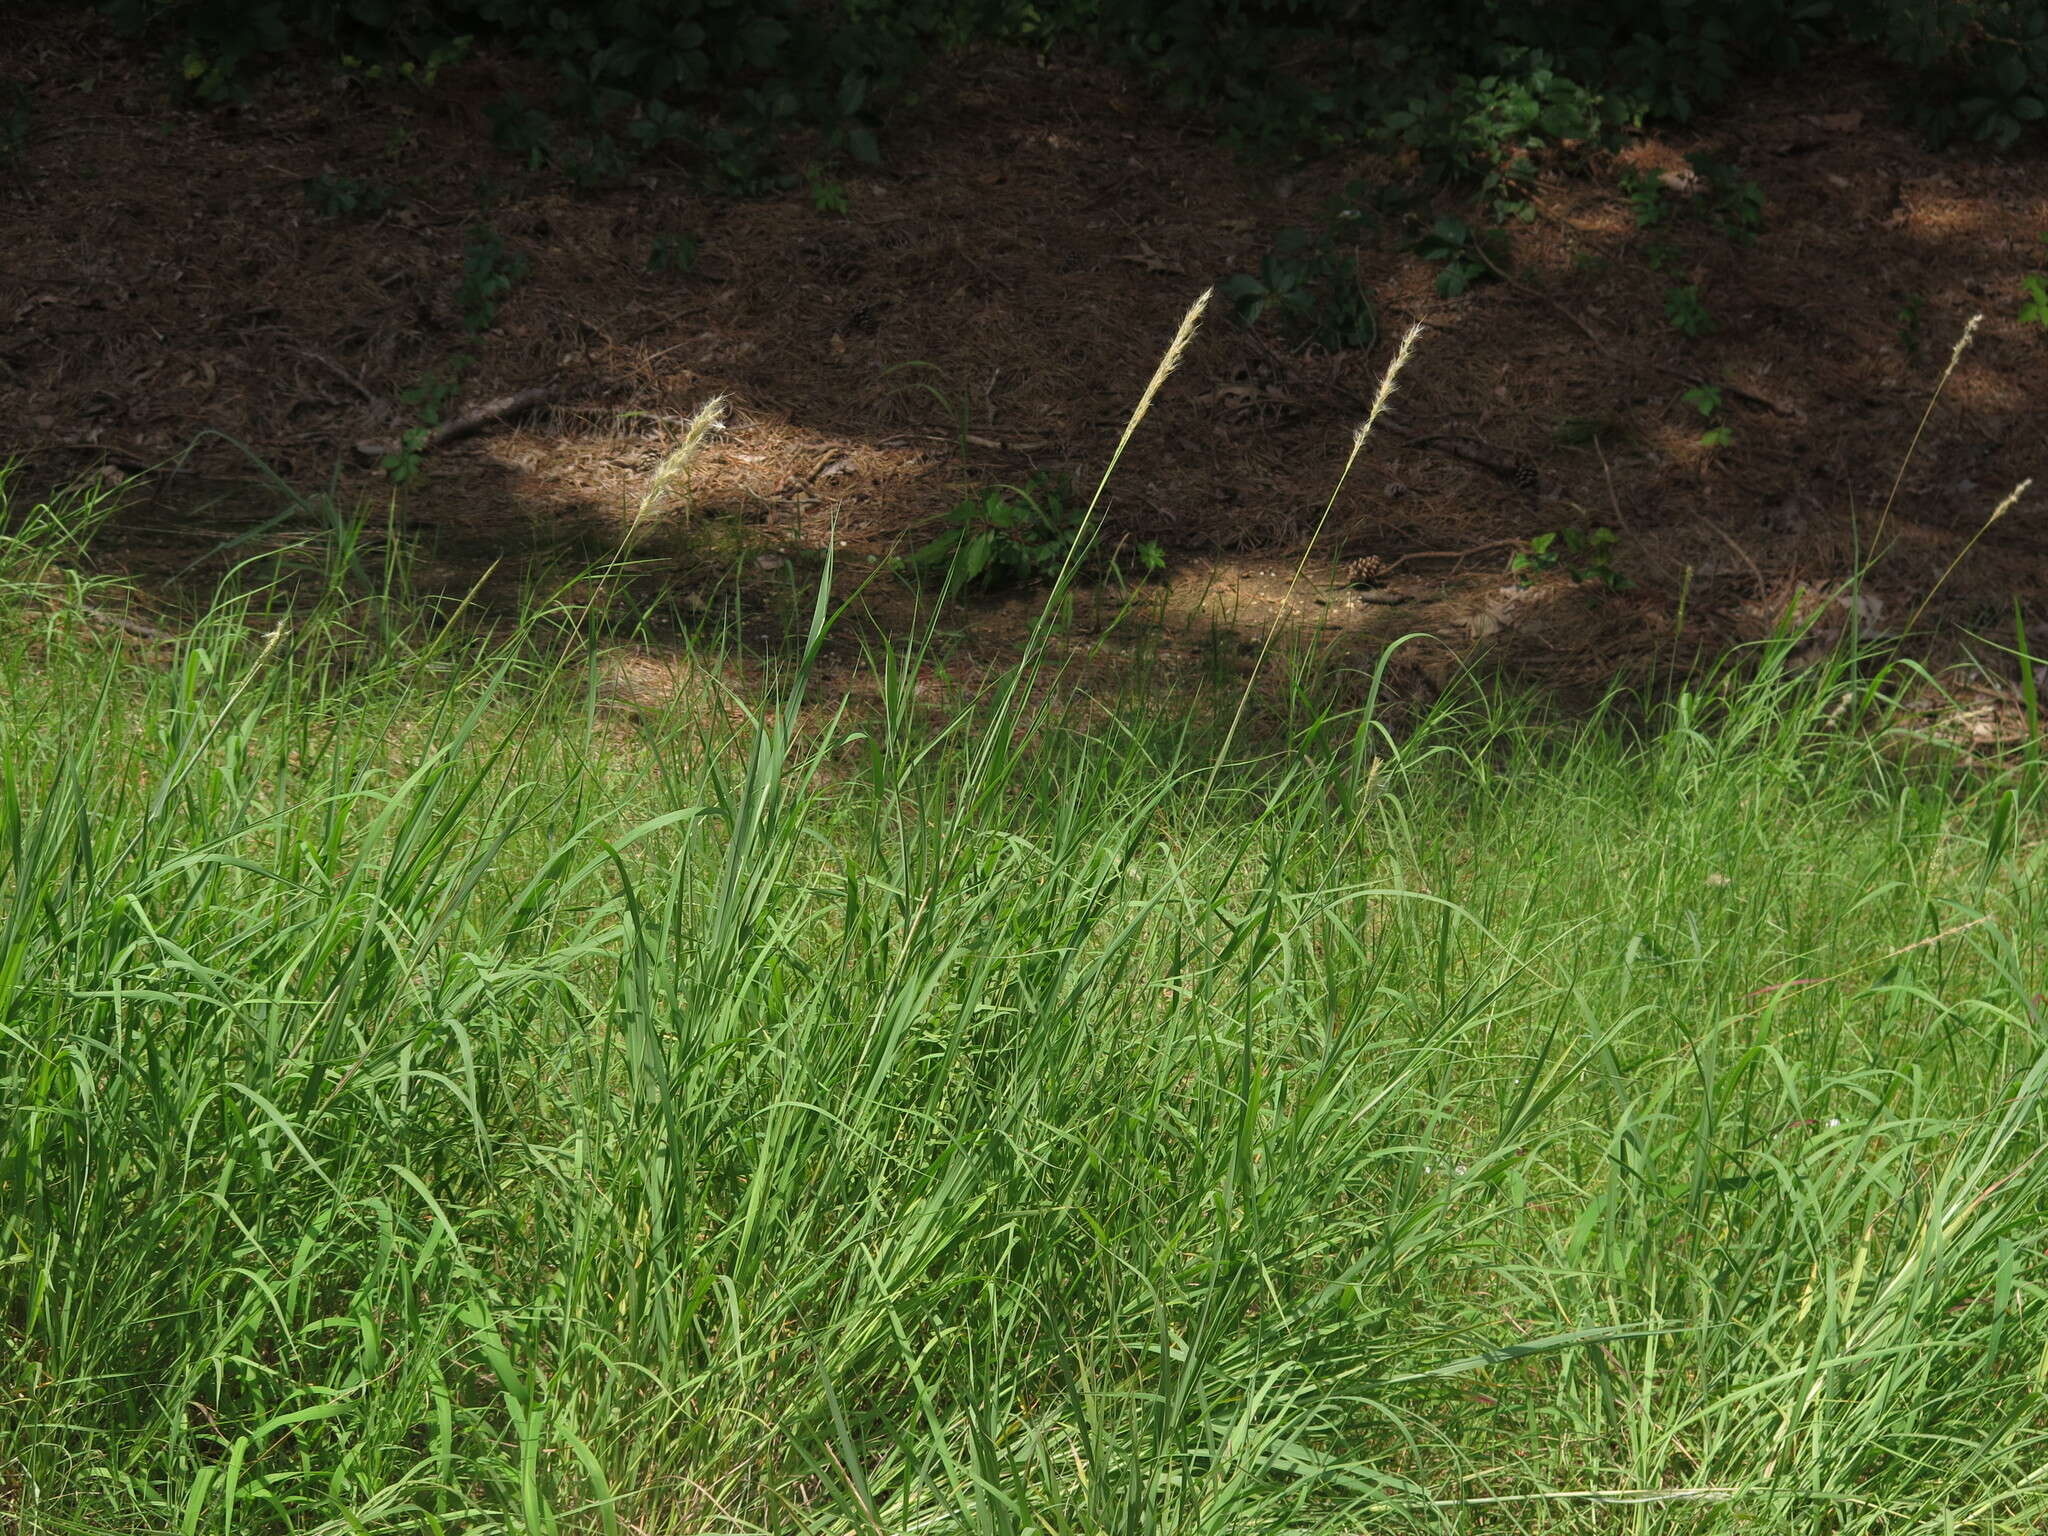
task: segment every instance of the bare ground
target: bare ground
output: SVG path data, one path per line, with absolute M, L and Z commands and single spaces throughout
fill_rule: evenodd
M 884 623 L 913 606 L 885 569 L 970 487 L 1050 472 L 1092 484 L 1189 300 L 1224 273 L 1253 269 L 1277 228 L 1310 222 L 1347 179 L 1394 180 L 1401 168 L 1357 157 L 1292 175 L 1242 163 L 1107 69 L 992 52 L 963 58 L 885 135 L 886 167 L 844 176 L 845 213 L 821 211 L 805 191 L 746 203 L 705 195 L 679 167 L 578 194 L 491 148 L 483 111 L 523 68 L 486 57 L 422 93 L 310 78 L 227 112 L 168 107 L 158 73 L 88 17 L 28 23 L 13 62 L 31 89 L 32 139 L 0 189 L 8 230 L 0 273 L 0 444 L 38 485 L 94 473 L 129 490 L 96 556 L 150 584 L 219 564 L 219 543 L 263 526 L 281 503 L 256 461 L 292 485 L 385 504 L 395 494 L 355 445 L 392 437 L 413 418 L 403 392 L 460 350 L 476 356 L 453 407 L 548 384 L 550 404 L 429 454 L 394 508 L 430 582 L 455 588 L 533 557 L 610 549 L 682 421 L 713 393 L 731 397 L 730 423 L 696 465 L 689 515 L 668 514 L 642 549 L 650 582 L 683 598 L 733 568 L 770 589 L 793 587 L 828 538 Z M 1154 602 L 1186 644 L 1220 624 L 1248 636 L 1287 619 L 1320 625 L 1363 654 L 1414 630 L 1436 637 L 1424 674 L 1479 656 L 1567 689 L 1752 636 L 1848 574 L 1881 535 L 1862 618 L 1879 629 L 1926 609 L 1953 632 L 2010 630 L 2013 604 L 2048 625 L 2048 526 L 2023 500 L 1954 565 L 2004 494 L 2048 465 L 2048 334 L 2017 321 L 2022 274 L 2048 263 L 2048 182 L 2040 156 L 1931 151 L 1887 121 L 1883 71 L 1847 56 L 1791 85 L 1759 84 L 1695 129 L 1544 167 L 1535 221 L 1516 230 L 1512 278 L 1440 299 L 1433 267 L 1390 240 L 1363 250 L 1361 275 L 1378 297 L 1383 340 L 1369 351 L 1298 354 L 1214 311 L 1111 481 L 1111 535 L 1163 543 L 1174 563 Z M 1688 234 L 1662 272 L 1617 183 L 1623 169 L 1671 171 L 1676 204 L 1689 150 L 1734 163 L 1765 192 L 1765 234 L 1752 246 Z M 1507 555 L 1535 533 L 1611 525 L 1628 592 L 1509 577 Z M 530 264 L 483 335 L 464 334 L 459 293 L 466 231 L 482 223 Z M 1367 448 L 1309 549 L 1394 336 L 1413 321 L 1427 327 L 1389 426 Z M 372 218 L 321 217 L 303 188 L 323 173 L 377 181 L 398 201 Z M 1035 605 L 1016 596 L 985 603 L 962 618 L 968 649 L 999 657 Z M 1717 328 L 1688 340 L 1665 319 L 1666 291 L 1697 282 Z M 1973 313 L 1984 321 L 1892 489 L 1954 342 Z M 1718 384 L 1731 442 L 1707 447 L 1688 388 Z M 692 271 L 650 272 L 648 254 L 665 234 L 700 242 Z M 1363 600 L 1342 575 L 1361 556 L 1393 568 Z

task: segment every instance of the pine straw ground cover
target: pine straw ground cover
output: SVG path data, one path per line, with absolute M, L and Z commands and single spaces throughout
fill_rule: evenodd
M 549 408 L 433 454 L 401 492 L 403 524 L 433 546 L 436 585 L 463 591 L 492 560 L 565 540 L 598 548 L 680 420 L 713 393 L 732 397 L 732 430 L 700 469 L 702 505 L 748 549 L 801 561 L 841 538 L 848 562 L 912 545 L 972 488 L 1099 465 L 1158 335 L 1202 286 L 1256 268 L 1280 229 L 1314 224 L 1347 181 L 1408 186 L 1410 167 L 1356 155 L 1285 173 L 1235 159 L 1203 122 L 1160 109 L 1124 75 L 1069 58 L 980 51 L 949 61 L 919 107 L 891 116 L 882 167 L 838 170 L 843 212 L 799 189 L 756 201 L 710 196 L 681 167 L 656 163 L 582 191 L 491 144 L 488 109 L 509 91 L 546 96 L 533 65 L 485 55 L 446 69 L 432 91 L 380 88 L 319 66 L 264 88 L 247 108 L 201 111 L 166 104 L 158 67 L 88 14 L 36 13 L 13 34 L 29 128 L 0 190 L 10 241 L 1 276 L 0 452 L 28 454 L 52 484 L 97 464 L 131 476 L 200 444 L 101 538 L 101 561 L 154 580 L 278 507 L 227 433 L 306 491 L 343 463 L 348 497 L 381 483 L 353 445 L 395 437 L 417 414 L 407 396 L 467 351 L 457 406 L 553 382 Z M 1542 679 L 1582 684 L 1666 651 L 1676 615 L 1710 642 L 1755 637 L 1808 585 L 1848 574 L 1950 342 L 1971 313 L 1988 317 L 1893 510 L 1897 549 L 1867 589 L 1895 622 L 2012 484 L 2041 470 L 2048 336 L 2018 318 L 2048 219 L 2040 153 L 1932 152 L 1888 118 L 1885 70 L 1851 52 L 1786 83 L 1752 82 L 1701 121 L 1582 159 L 1546 152 L 1510 250 L 1515 278 L 1440 298 L 1437 267 L 1392 232 L 1359 255 L 1388 342 L 1416 319 L 1431 326 L 1431 371 L 1410 388 L 1401 424 L 1536 467 L 1534 499 L 1474 463 L 1387 433 L 1331 521 L 1324 551 L 1335 562 L 1481 548 L 1468 562 L 1409 558 L 1395 576 L 1418 621 L 1466 655 L 1480 644 Z M 1188 586 L 1232 585 L 1299 551 L 1387 348 L 1297 354 L 1279 332 L 1210 326 L 1114 492 L 1113 530 L 1164 544 Z M 1510 541 L 1594 523 L 1614 526 L 1632 591 L 1538 615 L 1497 599 Z M 1946 584 L 1936 616 L 1971 626 L 2004 622 L 2015 595 L 2040 619 L 2047 524 L 2015 515 Z M 1665 198 L 1689 234 L 1638 226 L 1627 179 L 1686 175 L 1694 152 L 1732 166 L 1760 189 L 1762 235 L 1750 245 L 1700 235 L 1693 193 Z M 484 330 L 465 330 L 464 249 L 485 228 L 522 267 Z M 1673 287 L 1697 290 L 1713 328 L 1682 336 L 1665 307 Z M 700 580 L 701 539 L 680 538 L 666 580 L 681 590 Z M 1711 425 L 1685 396 L 1703 384 L 1723 392 Z
M 1976 755 L 1918 726 L 1927 679 L 1902 662 L 1840 646 L 1800 670 L 1789 630 L 1702 677 L 1566 718 L 1507 691 L 1455 686 L 1396 732 L 1284 634 L 1259 652 L 1281 695 L 1184 686 L 1135 655 L 1090 696 L 1063 667 L 1058 589 L 1011 666 L 949 691 L 936 629 L 874 645 L 872 701 L 834 700 L 813 672 L 833 615 L 822 594 L 798 657 L 742 694 L 708 649 L 624 723 L 605 704 L 608 576 L 530 596 L 509 633 L 362 578 L 349 526 L 306 540 L 295 569 L 251 561 L 180 635 L 117 626 L 121 593 L 84 574 L 95 508 L 13 499 L 0 570 L 0 1511 L 29 1532 L 1222 1533 L 1405 1531 L 2030 1532 L 2048 1517 L 2048 1018 L 2042 1006 L 2042 724 L 2025 657 L 2026 746 Z

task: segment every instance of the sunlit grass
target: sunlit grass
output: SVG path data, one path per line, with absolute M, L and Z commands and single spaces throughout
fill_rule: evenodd
M 1654 703 L 1621 698 L 1579 721 L 1471 686 L 1398 731 L 1321 704 L 1313 668 L 1259 730 L 1233 729 L 1238 696 L 1173 696 L 1145 676 L 1071 711 L 1042 674 L 937 712 L 915 694 L 932 658 L 913 644 L 879 656 L 880 703 L 841 712 L 792 662 L 749 722 L 707 664 L 630 732 L 601 717 L 591 614 L 557 606 L 488 641 L 347 583 L 287 605 L 250 570 L 176 643 L 154 646 L 79 617 L 116 599 L 65 576 L 89 517 L 12 507 L 0 608 L 0 1512 L 27 1531 L 1357 1532 L 1399 1529 L 2034 1530 L 2046 1513 L 2041 826 L 2037 766 L 1895 750 L 1887 702 L 1909 675 L 1845 659 L 1793 676 L 1786 641 Z

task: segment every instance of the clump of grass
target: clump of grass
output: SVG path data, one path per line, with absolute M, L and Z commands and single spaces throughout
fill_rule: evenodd
M 228 589 L 162 665 L 116 636 L 69 627 L 0 648 L 0 1497 L 25 1531 L 1339 1532 L 1456 1529 L 2023 1530 L 2042 1520 L 2048 1242 L 2039 780 L 2025 766 L 1888 746 L 1908 669 L 1846 657 L 1794 672 L 1789 633 L 1659 701 L 1616 696 L 1582 719 L 1468 682 L 1396 731 L 1331 676 L 1297 668 L 1285 715 L 1249 732 L 1238 700 L 1137 661 L 1108 699 L 1030 686 L 1044 649 L 943 711 L 917 696 L 933 635 L 877 656 L 874 706 L 815 698 L 830 571 L 805 637 L 748 710 L 704 667 L 628 734 L 600 714 L 604 660 L 559 600 L 488 643 L 401 628 L 347 673 L 318 663 L 354 620 L 347 602 L 304 603 L 278 639 L 266 588 Z M 26 533 L 5 558 L 49 568 Z

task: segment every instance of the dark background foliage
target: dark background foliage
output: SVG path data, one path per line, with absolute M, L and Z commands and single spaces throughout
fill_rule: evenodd
M 1746 71 L 1824 68 L 1828 49 L 1848 43 L 1878 50 L 1898 68 L 1900 109 L 1926 136 L 2010 146 L 2048 116 L 2048 7 L 2015 0 L 1453 0 L 851 0 L 608 0 L 574 5 L 512 0 L 102 0 L 121 28 L 159 44 L 182 87 L 209 101 L 246 94 L 266 70 L 306 49 L 420 76 L 478 43 L 507 47 L 552 63 L 559 83 L 550 103 L 505 102 L 500 135 L 545 159 L 588 168 L 667 149 L 687 154 L 734 191 L 762 190 L 780 176 L 770 146 L 785 129 L 822 133 L 828 151 L 869 162 L 885 151 L 880 130 L 890 99 L 914 87 L 920 63 L 949 48 L 989 40 L 1093 51 L 1148 72 L 1171 102 L 1208 113 L 1239 146 L 1286 157 L 1377 137 L 1406 143 L 1434 175 L 1484 177 L 1507 144 L 1580 139 L 1651 120 L 1683 120 L 1721 98 Z

